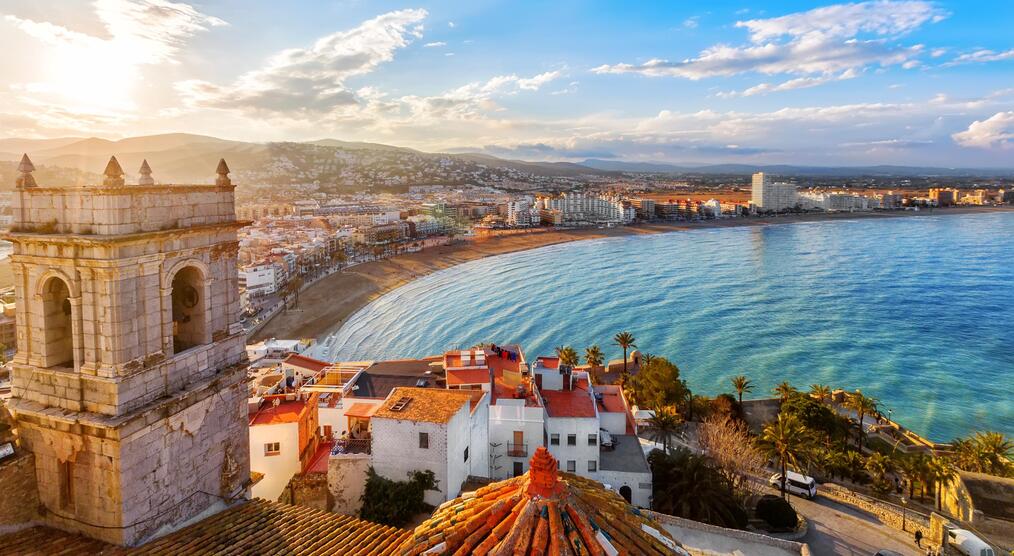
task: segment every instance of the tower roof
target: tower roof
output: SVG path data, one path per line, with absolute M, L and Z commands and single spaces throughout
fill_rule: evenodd
M 139 174 L 146 175 L 151 175 L 152 171 L 146 159 L 144 159 L 139 169 Z
M 115 156 L 111 156 L 111 157 L 103 173 L 106 177 L 115 178 L 123 176 L 124 174 L 123 170 Z
M 34 165 L 25 152 L 17 168 L 18 172 L 27 173 L 35 171 Z
M 226 175 L 230 173 L 230 170 L 224 158 L 221 158 L 216 169 L 216 173 L 220 175 Z
M 412 536 L 397 549 L 396 554 L 419 554 L 429 550 L 446 554 L 496 553 L 503 548 L 513 548 L 514 552 L 553 555 L 567 554 L 616 553 L 656 555 L 686 554 L 664 529 L 631 506 L 616 493 L 589 479 L 558 471 L 556 460 L 543 445 L 532 458 L 529 472 L 513 479 L 493 483 L 441 505 L 428 520 L 417 527 Z

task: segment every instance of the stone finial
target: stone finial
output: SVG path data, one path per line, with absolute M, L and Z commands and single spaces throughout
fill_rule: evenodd
M 152 171 L 146 159 L 144 159 L 141 166 L 139 170 L 139 174 L 138 185 L 154 185 L 155 182 L 151 176 L 152 175 Z
M 109 161 L 104 171 L 104 176 L 103 185 L 108 186 L 121 186 L 125 185 L 124 177 L 124 173 L 120 165 L 115 156 L 112 156 Z
M 37 185 L 34 178 L 31 174 L 35 169 L 34 165 L 31 161 L 25 152 L 17 168 L 19 174 L 16 180 L 16 188 L 23 188 L 36 187 Z
M 216 185 L 221 186 L 231 186 L 231 180 L 228 176 L 230 170 L 223 157 L 219 162 L 217 167 L 216 172 L 218 176 L 216 180 Z

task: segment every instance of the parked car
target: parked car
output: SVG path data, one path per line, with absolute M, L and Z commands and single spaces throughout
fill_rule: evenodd
M 815 498 L 816 494 L 816 483 L 813 478 L 793 471 L 787 471 L 786 492 L 809 499 Z M 769 483 L 772 487 L 780 490 L 782 485 L 782 476 L 779 472 L 770 477 Z
M 960 529 L 952 529 L 948 531 L 948 543 L 966 556 L 995 556 L 995 553 L 991 547 L 972 533 L 966 530 Z

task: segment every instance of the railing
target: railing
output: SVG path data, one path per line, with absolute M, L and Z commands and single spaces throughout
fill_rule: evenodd
M 331 456 L 346 454 L 371 454 L 371 448 L 372 444 L 370 439 L 352 439 L 344 438 L 336 440 L 331 452 Z
M 507 455 L 511 457 L 527 457 L 528 453 L 527 444 L 523 443 L 507 443 Z

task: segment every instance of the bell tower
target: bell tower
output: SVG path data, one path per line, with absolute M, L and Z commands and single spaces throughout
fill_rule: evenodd
M 237 231 L 244 224 L 235 218 L 234 189 L 223 160 L 215 185 L 156 185 L 145 160 L 138 185 L 125 184 L 124 173 L 115 156 L 109 160 L 102 185 L 54 187 L 37 184 L 30 174 L 34 169 L 26 154 L 21 164 L 12 203 L 14 222 L 6 238 L 14 244 L 11 262 L 15 278 L 18 352 L 13 361 L 13 396 L 10 403 L 24 447 L 34 453 L 44 519 L 50 525 L 121 545 L 136 545 L 195 516 L 245 496 L 249 478 L 245 336 L 238 322 Z

